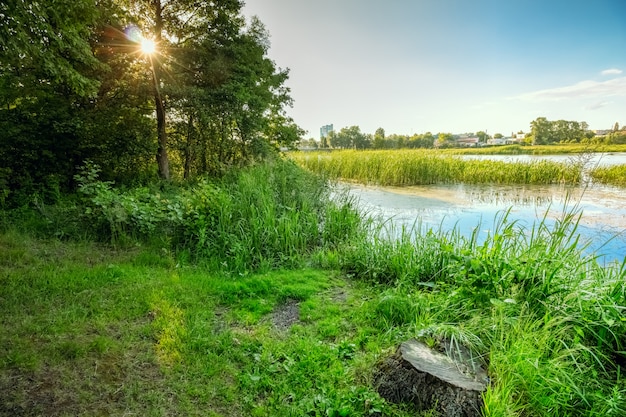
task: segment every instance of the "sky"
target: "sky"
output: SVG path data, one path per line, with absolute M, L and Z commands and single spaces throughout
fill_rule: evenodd
M 372 133 L 381 126 L 387 134 L 464 133 L 481 131 L 508 136 L 513 132 L 530 131 L 530 122 L 538 117 L 588 122 L 590 129 L 611 129 L 616 122 L 626 125 L 626 0 L 245 0 L 244 14 L 248 17 L 256 15 L 269 30 L 271 46 L 268 54 L 278 67 L 290 69 L 289 86 L 294 103 L 288 114 L 308 133 L 304 136 L 319 139 L 320 126 L 333 123 L 335 130 L 356 125 L 365 133 Z

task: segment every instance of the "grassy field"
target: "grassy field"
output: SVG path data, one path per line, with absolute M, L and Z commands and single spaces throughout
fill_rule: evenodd
M 379 409 L 389 415 L 411 415 L 383 402 L 368 382 L 370 370 L 379 355 L 399 340 L 400 333 L 381 328 L 375 306 L 382 295 L 373 288 L 350 281 L 334 272 L 306 268 L 240 276 L 208 273 L 200 268 L 179 268 L 170 254 L 140 247 L 119 249 L 93 244 L 77 244 L 30 239 L 22 235 L 8 233 L 0 236 L 0 416 L 94 416 L 98 415 L 185 416 L 209 416 L 368 415 Z
M 333 178 L 354 181 L 361 183 L 394 186 L 462 183 L 475 184 L 551 184 L 555 183 L 576 184 L 581 181 L 582 165 L 557 163 L 552 161 L 510 162 L 479 160 L 464 160 L 455 156 L 431 150 L 420 150 L 358 151 L 346 150 L 346 151 L 294 153 L 289 156 L 300 165 L 313 172 Z
M 484 416 L 626 416 L 626 386 L 622 367 L 626 362 L 626 262 L 601 267 L 592 256 L 581 256 L 577 212 L 570 212 L 550 227 L 546 221 L 525 229 L 502 214 L 472 236 L 461 236 L 457 231 L 394 229 L 360 217 L 347 197 L 330 200 L 328 186 L 289 163 L 254 166 L 219 181 L 201 182 L 188 188 L 117 190 L 87 174 L 81 181 L 82 198 L 54 206 L 3 213 L 0 234 L 0 416 L 186 415 L 209 416 L 420 416 L 411 406 L 390 404 L 379 396 L 372 381 L 375 367 L 403 341 L 414 337 L 432 346 L 448 341 L 451 346 L 465 346 L 487 367 L 491 383 L 484 395 Z M 436 416 L 428 410 L 421 416 Z

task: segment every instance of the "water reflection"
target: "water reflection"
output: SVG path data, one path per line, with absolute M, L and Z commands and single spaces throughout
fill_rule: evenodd
M 578 230 L 584 243 L 589 245 L 585 252 L 599 255 L 602 262 L 626 260 L 626 190 L 607 186 L 578 187 L 557 185 L 547 186 L 502 186 L 468 185 L 393 187 L 370 187 L 354 185 L 347 186 L 350 193 L 358 198 L 362 209 L 369 214 L 402 225 L 410 227 L 418 223 L 427 228 L 441 228 L 448 230 L 457 227 L 461 233 L 468 235 L 479 226 L 482 234 L 486 236 L 497 215 L 510 209 L 509 219 L 528 229 L 545 216 L 546 222 L 553 222 L 562 217 L 564 212 L 578 209 L 582 213 Z

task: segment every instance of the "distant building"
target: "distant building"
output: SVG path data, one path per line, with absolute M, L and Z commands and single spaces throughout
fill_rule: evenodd
M 334 131 L 333 124 L 328 124 L 330 125 L 325 125 L 320 128 L 320 138 L 326 138 L 330 132 Z
M 506 141 L 512 139 L 510 138 L 491 138 L 486 141 L 487 145 L 503 145 L 507 142 Z
M 594 134 L 597 136 L 605 136 L 610 133 L 612 133 L 612 130 L 608 129 L 604 129 L 602 130 L 593 130 Z
M 479 137 L 471 137 L 463 136 L 457 139 L 457 144 L 462 147 L 474 147 L 478 146 L 479 141 Z

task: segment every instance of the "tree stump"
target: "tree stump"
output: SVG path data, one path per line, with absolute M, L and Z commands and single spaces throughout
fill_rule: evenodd
M 432 349 L 417 340 L 411 340 L 403 343 L 394 355 L 382 361 L 374 375 L 374 381 L 379 394 L 388 401 L 396 403 L 412 403 L 419 411 L 435 409 L 444 417 L 480 417 L 483 407 L 482 392 L 486 389 L 488 380 L 486 372 L 478 366 L 462 351 L 457 352 L 458 359 L 453 359 L 448 355 Z

